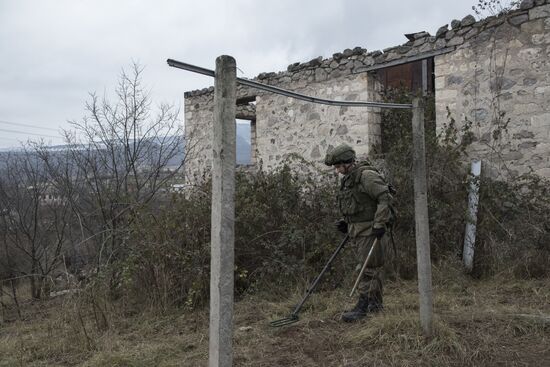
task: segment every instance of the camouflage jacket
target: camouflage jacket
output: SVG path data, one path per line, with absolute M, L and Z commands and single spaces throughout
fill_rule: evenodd
M 350 226 L 350 235 L 354 237 L 360 234 L 365 236 L 370 234 L 371 228 L 386 228 L 387 224 L 392 220 L 392 212 L 390 208 L 392 199 L 387 182 L 378 170 L 367 162 L 363 162 L 356 165 L 353 170 L 341 179 L 340 190 L 338 194 L 338 203 L 340 211 Z

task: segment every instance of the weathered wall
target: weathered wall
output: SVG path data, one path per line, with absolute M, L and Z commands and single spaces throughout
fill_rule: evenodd
M 373 146 L 380 141 L 380 118 L 378 109 L 367 109 L 363 107 L 337 107 L 310 103 L 279 95 L 238 87 L 238 97 L 257 96 L 255 106 L 256 112 L 255 135 L 255 161 L 265 169 L 274 169 L 289 155 L 296 154 L 308 160 L 322 165 L 326 151 L 342 142 L 347 142 L 355 146 L 359 156 L 366 155 Z M 374 63 L 373 58 L 365 53 L 366 50 L 358 48 L 345 54 L 336 55 L 337 61 L 333 59 L 323 60 L 318 58 L 304 64 L 292 64 L 286 72 L 262 74 L 256 78 L 259 82 L 280 87 L 306 95 L 335 100 L 356 101 L 371 101 L 378 100 L 379 88 L 377 82 L 359 69 L 366 66 L 366 62 Z M 186 136 L 190 136 L 196 147 L 189 169 L 196 174 L 200 174 L 209 168 L 211 155 L 210 134 L 213 115 L 212 88 L 186 93 L 185 110 Z
M 190 177 L 192 181 L 200 180 L 201 176 L 205 173 L 205 169 L 211 169 L 212 151 L 212 125 L 214 109 L 213 100 L 213 87 L 211 92 L 198 95 L 191 97 L 186 96 L 184 105 L 185 113 L 185 123 L 186 151 L 187 157 L 185 170 Z
M 550 20 L 550 5 L 547 0 L 523 0 L 520 9 L 504 17 L 490 17 L 478 22 L 470 15 L 440 27 L 434 37 L 424 31 L 406 35 L 409 41 L 401 45 L 371 52 L 359 47 L 335 54 L 330 58 L 319 57 L 304 63 L 291 64 L 286 71 L 275 73 L 262 73 L 254 80 L 309 95 L 336 100 L 377 100 L 380 86 L 369 72 L 401 63 L 433 57 L 435 64 L 435 87 L 437 124 L 440 129 L 448 122 L 447 107 L 457 122 L 472 121 L 476 140 L 471 153 L 495 168 L 492 172 L 522 173 L 532 168 L 540 175 L 550 178 Z M 365 154 L 379 141 L 380 121 L 378 111 L 359 108 L 341 108 L 307 103 L 284 97 L 238 87 L 238 97 L 256 96 L 256 159 L 265 168 L 273 168 L 291 153 L 299 154 L 306 159 L 320 163 L 327 149 L 343 141 L 353 144 L 360 154 Z M 193 172 L 201 172 L 210 165 L 211 147 L 209 143 L 213 108 L 213 88 L 185 93 L 185 111 L 186 133 L 198 148 L 195 152 L 197 157 L 189 167 Z M 499 121 L 509 121 L 507 132 L 503 130 L 502 139 L 494 139 L 495 124 Z
M 476 23 L 465 32 L 459 25 L 453 32 L 470 35 L 461 41 L 454 52 L 435 57 L 435 75 L 437 124 L 440 129 L 448 120 L 446 107 L 458 124 L 462 125 L 467 120 L 471 121 L 476 140 L 471 151 L 471 156 L 482 158 L 493 175 L 507 175 L 527 172 L 531 168 L 539 175 L 550 177 L 550 4 L 543 5 L 544 1 L 524 1 L 521 9 L 508 16 Z M 498 127 L 507 125 L 507 131 Z M 502 130 L 501 139 L 497 133 Z
M 264 167 L 269 170 L 275 167 L 289 154 L 297 154 L 309 161 L 317 162 L 322 164 L 326 151 L 342 142 L 346 142 L 355 147 L 359 156 L 367 154 L 374 144 L 380 141 L 379 113 L 359 107 L 339 107 L 316 104 L 305 102 L 279 95 L 266 94 L 258 98 L 256 105 L 257 123 L 256 121 L 258 158 L 262 160 Z M 375 99 L 373 91 L 369 91 L 369 83 L 366 73 L 316 83 L 295 90 L 300 93 L 327 99 L 353 101 L 369 101 Z

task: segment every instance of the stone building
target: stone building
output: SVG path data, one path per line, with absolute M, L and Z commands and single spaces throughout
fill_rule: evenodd
M 289 65 L 286 71 L 262 73 L 253 80 L 308 95 L 333 100 L 360 101 L 378 101 L 383 88 L 399 85 L 435 95 L 436 124 L 439 129 L 449 121 L 449 114 L 458 124 L 471 121 L 476 140 L 471 149 L 471 156 L 483 159 L 492 169 L 507 167 L 509 173 L 522 173 L 529 170 L 550 178 L 550 0 L 524 0 L 518 9 L 505 15 L 478 20 L 470 15 L 441 27 L 434 36 L 424 31 L 406 35 L 408 42 L 382 51 L 367 52 L 364 48 L 347 49 L 326 59 L 320 57 L 306 62 Z M 251 121 L 252 164 L 261 164 L 264 169 L 276 167 L 289 154 L 297 154 L 308 160 L 321 163 L 327 150 L 341 142 L 347 142 L 355 146 L 360 154 L 367 154 L 381 139 L 380 112 L 377 108 L 337 107 L 310 103 L 238 86 L 237 118 Z M 185 93 L 185 112 L 186 134 L 193 137 L 198 149 L 190 168 L 195 172 L 201 172 L 209 167 L 211 153 L 210 136 L 213 113 L 213 88 Z M 495 146 L 496 132 L 501 133 L 497 150 Z

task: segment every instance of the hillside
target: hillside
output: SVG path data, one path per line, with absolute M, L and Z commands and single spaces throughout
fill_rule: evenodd
M 234 366 L 506 366 L 550 366 L 550 289 L 548 279 L 534 280 L 513 280 L 507 276 L 500 276 L 490 280 L 476 281 L 462 275 L 456 267 L 446 264 L 435 269 L 434 283 L 435 290 L 436 334 L 432 340 L 426 340 L 421 336 L 419 324 L 416 285 L 414 281 L 390 281 L 386 291 L 386 307 L 383 313 L 356 324 L 344 324 L 339 321 L 340 312 L 351 304 L 347 297 L 348 285 L 315 295 L 302 312 L 300 322 L 283 328 L 270 328 L 268 321 L 288 314 L 301 295 L 301 290 L 293 290 L 289 296 L 284 290 L 243 297 L 235 304 Z M 206 309 L 190 312 L 172 310 L 163 315 L 154 313 L 124 314 L 115 308 L 107 312 L 108 326 L 100 331 L 94 325 L 94 312 L 78 309 L 78 302 L 69 298 L 57 298 L 28 306 L 26 320 L 5 322 L 0 328 L 0 367 L 23 366 L 205 366 L 208 358 L 208 314 Z
M 247 165 L 251 162 L 250 128 L 250 125 L 238 123 L 236 131 L 236 158 L 237 164 Z M 175 156 L 170 158 L 167 164 L 167 168 L 177 168 L 181 163 L 184 158 L 185 146 L 185 138 L 174 136 L 169 138 L 178 141 L 179 148 Z M 8 155 L 21 153 L 21 147 L 10 148 L 0 149 L 0 168 L 4 168 L 5 162 L 8 156 Z M 57 145 L 48 147 L 48 148 L 53 156 L 60 154 L 70 147 L 67 145 Z M 153 146 L 157 146 L 157 149 L 153 149 L 154 154 L 158 152 L 158 142 L 157 144 L 153 141 L 151 143 Z

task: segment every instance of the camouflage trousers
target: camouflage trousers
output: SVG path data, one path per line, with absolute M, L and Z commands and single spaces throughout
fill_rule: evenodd
M 386 233 L 378 242 L 373 252 L 357 288 L 358 292 L 361 296 L 368 296 L 368 299 L 383 304 L 383 288 L 385 247 L 388 245 L 388 236 Z M 358 236 L 353 239 L 357 248 L 356 254 L 358 263 L 356 269 L 355 276 L 357 277 L 371 248 L 375 242 L 376 236 L 368 235 L 370 236 Z

